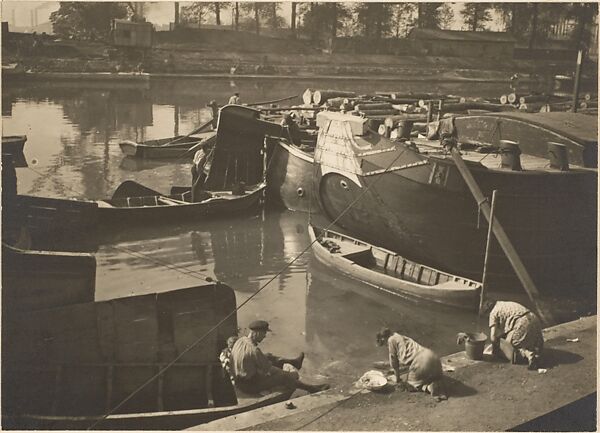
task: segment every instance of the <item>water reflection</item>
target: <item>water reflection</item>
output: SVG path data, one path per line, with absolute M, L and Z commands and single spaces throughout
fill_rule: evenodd
M 370 367 L 372 361 L 384 359 L 386 354 L 374 347 L 374 332 L 384 324 L 403 331 L 425 344 L 445 353 L 456 351 L 454 336 L 458 331 L 471 330 L 475 325 L 475 315 L 454 310 L 415 304 L 381 294 L 376 290 L 331 271 L 314 262 L 310 249 L 289 266 L 310 244 L 306 229 L 308 214 L 271 210 L 253 218 L 234 217 L 161 230 L 138 231 L 138 238 L 116 239 L 99 247 L 96 300 L 135 294 L 166 291 L 176 287 L 184 287 L 208 276 L 222 281 L 235 288 L 238 306 L 264 288 L 237 313 L 240 327 L 259 317 L 267 319 L 275 331 L 264 343 L 266 350 L 292 355 L 303 349 L 307 354 L 305 374 L 315 377 L 322 375 L 343 383 L 349 382 Z

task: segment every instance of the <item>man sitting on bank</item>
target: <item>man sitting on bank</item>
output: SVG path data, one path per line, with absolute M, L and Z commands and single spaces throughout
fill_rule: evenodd
M 263 353 L 258 345 L 266 336 L 266 332 L 270 331 L 268 322 L 261 320 L 255 320 L 248 327 L 250 331 L 248 337 L 240 337 L 235 343 L 231 351 L 233 372 L 236 386 L 242 391 L 251 394 L 255 394 L 275 388 L 294 389 L 298 388 L 313 393 L 330 388 L 327 384 L 319 385 L 311 385 L 300 381 L 298 370 L 303 366 L 304 352 L 294 359 L 286 359 Z

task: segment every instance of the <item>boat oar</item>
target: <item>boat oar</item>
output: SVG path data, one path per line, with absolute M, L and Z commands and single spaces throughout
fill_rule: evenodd
M 182 156 L 179 158 L 185 158 L 189 155 L 196 152 L 198 150 L 212 142 L 216 140 L 216 133 L 215 131 L 215 135 L 208 138 L 206 138 L 200 141 L 199 142 L 183 152 L 182 151 Z
M 540 318 L 546 326 L 555 323 L 552 316 L 551 312 L 545 309 L 541 308 L 541 302 L 539 298 L 539 293 L 532 279 L 509 238 L 503 227 L 498 220 L 496 215 L 491 223 L 491 209 L 486 198 L 480 188 L 460 154 L 459 150 L 456 146 L 452 146 L 450 151 L 454 162 L 480 208 L 488 223 L 492 225 L 492 230 L 502 249 L 508 259 L 534 306 Z
M 173 140 L 169 142 L 164 144 L 164 146 L 174 144 L 183 140 L 190 137 L 190 136 L 203 131 L 205 129 L 212 124 L 213 120 L 214 119 L 211 119 L 206 122 L 186 135 Z

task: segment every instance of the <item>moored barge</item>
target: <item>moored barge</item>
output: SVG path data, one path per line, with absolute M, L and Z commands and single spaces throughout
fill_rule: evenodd
M 393 141 L 371 131 L 366 127 L 366 118 L 324 111 L 318 115 L 320 131 L 315 153 L 315 192 L 326 215 L 356 236 L 429 265 L 476 280 L 481 280 L 486 233 L 485 221 L 449 153 L 439 142 L 431 140 Z M 573 164 L 558 167 L 552 159 L 526 154 L 521 156 L 519 166 L 502 164 L 513 156 L 506 151 L 488 146 L 476 147 L 469 150 L 464 146 L 462 156 L 485 195 L 490 198 L 494 188 L 499 192 L 496 213 L 540 290 L 563 289 L 567 287 L 595 287 L 596 273 L 597 169 Z M 510 265 L 497 245 L 492 250 L 489 271 L 489 288 L 503 290 L 521 287 Z

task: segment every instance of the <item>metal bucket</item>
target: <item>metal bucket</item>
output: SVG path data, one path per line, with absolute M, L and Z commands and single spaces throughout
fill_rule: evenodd
M 468 333 L 465 342 L 465 350 L 467 357 L 473 360 L 482 360 L 485 343 L 487 339 L 487 335 L 483 333 Z

